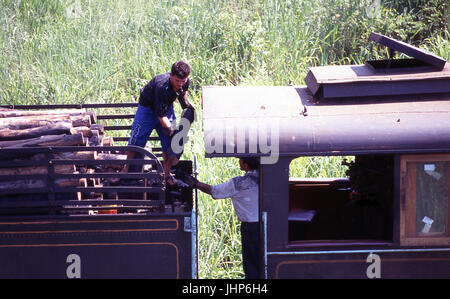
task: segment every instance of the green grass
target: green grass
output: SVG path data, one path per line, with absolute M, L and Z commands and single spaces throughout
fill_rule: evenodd
M 204 152 L 201 104 L 201 87 L 207 85 L 287 85 L 289 81 L 301 86 L 309 67 L 319 65 L 361 63 L 368 59 L 387 57 L 386 49 L 368 41 L 369 32 L 374 31 L 401 39 L 450 59 L 449 1 L 441 0 L 424 1 L 330 0 L 216 0 L 167 0 L 163 1 L 133 0 L 1 0 L 0 5 L 0 104 L 114 103 L 136 101 L 140 88 L 155 75 L 167 71 L 175 60 L 187 60 L 192 68 L 192 81 L 191 98 L 198 111 L 198 121 L 194 124 L 184 158 L 191 160 L 195 154 L 199 162 L 200 180 L 216 184 L 241 173 L 235 159 L 205 159 Z M 229 200 L 216 201 L 200 193 L 199 210 L 199 239 L 200 249 L 199 266 L 201 278 L 243 278 L 241 261 L 239 224 Z M 343 176 L 345 169 L 340 165 L 341 157 L 301 158 L 294 161 L 290 171 L 291 176 L 310 177 Z

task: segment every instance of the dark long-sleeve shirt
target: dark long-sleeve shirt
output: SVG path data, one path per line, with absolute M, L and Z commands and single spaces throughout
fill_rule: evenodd
M 143 106 L 149 107 L 158 115 L 156 116 L 162 117 L 166 115 L 169 109 L 177 98 L 183 110 L 184 109 L 191 106 L 188 100 L 186 93 L 189 87 L 190 83 L 190 79 L 187 80 L 180 91 L 175 92 L 170 84 L 170 73 L 164 73 L 166 74 L 157 75 L 141 89 L 140 94 L 139 100 L 139 104 Z

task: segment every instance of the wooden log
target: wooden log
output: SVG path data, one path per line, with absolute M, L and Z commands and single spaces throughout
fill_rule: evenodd
M 57 159 L 72 160 L 70 159 L 77 160 L 96 160 L 97 158 L 97 152 L 95 151 L 80 151 L 76 152 L 65 152 L 55 153 L 54 158 Z
M 48 167 L 46 166 L 28 166 L 26 167 L 20 167 L 4 168 L 0 168 L 0 175 L 33 175 L 37 174 L 44 175 L 48 174 Z M 76 170 L 75 165 L 54 165 L 54 172 L 57 173 L 74 173 Z
M 105 146 L 112 146 L 114 145 L 114 141 L 112 136 L 103 136 L 102 141 L 102 145 Z
M 90 137 L 92 136 L 92 132 L 90 128 L 86 126 L 81 126 L 79 127 L 73 127 L 70 132 L 71 134 L 75 134 L 79 133 L 83 134 L 84 137 Z
M 0 182 L 0 190 L 13 189 L 18 189 L 16 194 L 20 194 L 20 190 L 22 189 L 41 188 L 46 186 L 46 182 L 44 180 L 34 179 L 29 179 L 25 180 L 21 180 L 7 181 Z M 55 186 L 60 187 L 82 186 L 87 187 L 87 182 L 85 178 L 80 179 L 76 179 L 56 179 L 54 182 Z
M 89 146 L 101 146 L 101 140 L 99 131 L 95 130 L 91 130 L 93 136 L 89 137 Z
M 51 115 L 47 116 L 40 116 L 20 117 L 0 118 L 0 128 L 6 128 L 18 130 L 21 129 L 26 129 L 36 127 L 40 127 L 49 125 L 54 124 L 58 122 L 65 121 L 70 121 L 73 127 L 85 126 L 90 127 L 92 123 L 89 115 L 79 115 L 75 116 L 65 115 Z
M 91 124 L 90 128 L 91 130 L 95 130 L 99 131 L 100 134 L 104 134 L 104 125 L 99 125 L 101 124 L 92 123 L 94 124 Z
M 91 120 L 90 115 L 84 115 L 82 116 L 70 116 L 69 118 L 71 121 L 74 127 L 86 126 L 89 127 L 92 125 L 92 121 Z
M 17 190 L 17 194 L 20 194 L 20 190 L 24 189 L 39 188 L 45 187 L 46 183 L 42 180 L 33 179 L 30 179 L 26 180 L 5 181 L 0 182 L 0 190 Z
M 0 129 L 0 141 L 13 140 L 26 139 L 35 138 L 41 136 L 48 135 L 71 134 L 72 123 L 68 121 L 61 121 L 63 122 L 52 123 L 48 125 L 44 126 L 24 129 L 14 130 L 15 129 L 6 128 Z
M 2 121 L 2 119 L 0 119 L 0 129 L 8 128 L 12 130 L 18 130 L 27 129 L 35 127 L 39 127 L 46 126 L 54 124 L 59 121 L 55 121 L 42 119 L 35 120 L 37 119 L 30 120 L 32 119 L 28 120 L 21 118 L 17 118 L 17 120 L 11 121 Z M 3 120 L 9 120 L 15 118 L 7 118 Z
M 90 116 L 91 125 L 92 124 L 96 124 L 97 122 L 97 116 L 95 111 L 89 110 L 91 111 L 87 111 L 86 114 Z
M 58 179 L 54 181 L 54 184 L 58 187 L 75 187 L 79 186 L 86 187 L 87 185 L 87 180 L 84 178 L 80 178 L 82 179 Z
M 57 152 L 53 154 L 53 158 L 55 159 L 62 160 L 95 160 L 97 157 L 97 152 L 95 151 L 78 151 L 74 152 Z M 44 153 L 40 153 L 24 158 L 20 158 L 14 159 L 14 161 L 29 160 L 45 160 L 49 159 L 49 155 Z
M 50 140 L 42 142 L 39 143 L 39 146 L 72 146 L 85 145 L 85 142 L 83 138 L 82 134 L 78 134 L 68 135 L 62 134 L 64 135 L 56 135 L 61 137 L 57 140 Z
M 127 159 L 127 155 L 123 154 L 118 154 L 102 153 L 98 153 L 97 158 L 97 160 L 125 160 Z M 108 169 L 117 170 L 121 170 L 123 167 L 123 165 L 119 164 L 106 164 L 105 166 L 104 164 L 105 171 L 108 171 Z M 100 161 L 99 164 L 101 164 Z
M 127 159 L 127 155 L 123 154 L 116 154 L 102 153 L 98 153 L 97 156 L 97 160 L 125 160 Z
M 28 110 L 8 109 L 0 110 L 0 118 L 15 117 L 31 116 L 46 115 L 80 115 L 85 114 L 87 113 L 86 109 L 82 108 L 83 109 L 67 109 L 45 110 Z
M 89 127 L 85 126 L 74 127 L 71 129 L 71 133 L 73 134 L 77 133 L 81 133 L 86 137 L 90 138 L 94 135 L 93 131 L 99 131 L 97 132 L 101 135 L 104 134 L 104 127 L 103 125 L 93 124 Z
M 0 148 L 24 147 L 35 146 L 67 146 L 86 145 L 82 134 L 80 132 L 79 134 L 67 135 L 68 134 L 56 135 L 52 135 L 42 136 L 37 138 L 33 138 L 24 140 L 4 141 L 0 141 Z

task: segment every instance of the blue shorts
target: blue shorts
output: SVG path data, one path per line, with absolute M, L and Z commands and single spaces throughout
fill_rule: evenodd
M 137 111 L 135 115 L 128 143 L 128 145 L 133 145 L 143 147 L 145 147 L 147 141 L 153 130 L 156 129 L 158 135 L 161 142 L 162 151 L 167 154 L 170 147 L 171 142 L 171 138 L 163 132 L 162 127 L 158 118 L 151 108 L 139 105 L 138 106 Z M 166 115 L 172 124 L 176 119 L 175 114 L 172 105 Z

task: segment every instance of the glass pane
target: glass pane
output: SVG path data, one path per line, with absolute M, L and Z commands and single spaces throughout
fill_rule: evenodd
M 447 221 L 447 217 L 448 182 L 448 172 L 449 162 L 421 162 L 416 164 L 416 234 L 420 236 L 434 236 L 444 234 L 446 234 Z

